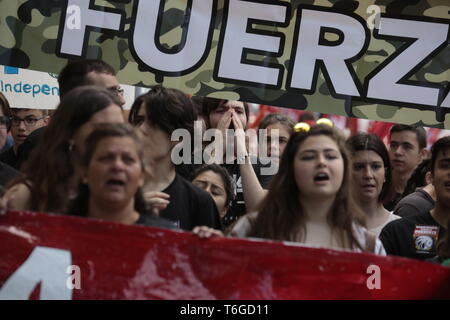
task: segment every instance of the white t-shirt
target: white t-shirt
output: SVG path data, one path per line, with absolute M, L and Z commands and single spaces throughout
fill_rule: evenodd
M 243 238 L 247 237 L 248 232 L 249 233 L 251 225 L 250 226 L 249 214 L 252 218 L 256 216 L 256 213 L 251 213 L 246 215 L 245 215 L 238 220 L 232 229 L 229 234 L 231 236 Z M 361 226 L 354 224 L 355 237 L 360 244 L 362 248 L 366 248 L 367 229 Z M 386 252 L 382 244 L 377 235 L 376 239 L 375 244 L 374 254 L 386 256 Z M 341 250 L 356 252 L 362 252 L 364 251 L 356 247 L 355 249 L 343 249 Z M 311 247 L 315 247 L 315 246 L 304 244 L 296 243 L 295 245 Z M 290 242 L 285 242 L 290 245 L 293 245 L 294 243 Z
M 377 236 L 377 238 L 378 238 L 382 230 L 388 223 L 397 219 L 400 219 L 401 217 L 397 215 L 395 215 L 391 212 L 389 212 L 389 216 L 387 220 L 381 225 L 377 227 L 369 229 L 369 231 Z

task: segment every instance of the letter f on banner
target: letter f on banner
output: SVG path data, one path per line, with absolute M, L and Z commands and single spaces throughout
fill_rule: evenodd
M 105 12 L 88 8 L 91 1 L 81 0 L 68 0 L 68 3 L 64 20 L 64 25 L 60 53 L 63 54 L 77 56 L 82 56 L 87 47 L 87 42 L 83 42 L 89 38 L 86 34 L 87 27 L 91 27 L 119 31 L 122 20 L 122 15 L 118 13 L 106 12 L 106 10 L 113 11 L 113 9 L 108 9 L 104 8 Z

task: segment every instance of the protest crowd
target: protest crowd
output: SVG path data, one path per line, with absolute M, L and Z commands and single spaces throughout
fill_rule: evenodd
M 425 128 L 399 124 L 391 125 L 387 142 L 377 134 L 365 132 L 342 132 L 330 119 L 305 112 L 297 120 L 281 112 L 269 113 L 258 121 L 257 139 L 250 135 L 250 106 L 245 102 L 224 100 L 207 97 L 192 97 L 176 89 L 156 85 L 134 101 L 130 110 L 122 110 L 125 103 L 122 89 L 111 66 L 100 60 L 77 60 L 67 64 L 59 74 L 60 103 L 55 110 L 15 108 L 0 92 L 0 183 L 3 189 L 0 207 L 2 213 L 12 210 L 41 212 L 98 219 L 109 221 L 193 232 L 206 241 L 211 237 L 243 237 L 295 242 L 307 246 L 397 256 L 450 265 L 450 136 L 442 137 L 429 146 Z

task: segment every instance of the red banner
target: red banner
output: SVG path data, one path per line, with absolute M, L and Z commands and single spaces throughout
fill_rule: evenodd
M 450 299 L 450 269 L 429 263 L 400 258 L 303 247 L 268 241 L 254 241 L 231 238 L 200 239 L 190 233 L 96 221 L 88 219 L 23 212 L 11 212 L 0 217 L 0 299 L 340 299 Z

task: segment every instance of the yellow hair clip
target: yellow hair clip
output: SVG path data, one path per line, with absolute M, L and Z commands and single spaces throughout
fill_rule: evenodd
M 310 125 L 308 123 L 304 122 L 298 122 L 294 127 L 294 132 L 305 132 L 305 133 L 309 131 L 310 129 Z
M 294 127 L 294 132 L 301 132 L 308 133 L 311 128 L 310 124 L 309 124 L 305 122 L 298 122 Z M 334 125 L 332 121 L 330 119 L 326 118 L 322 118 L 318 120 L 312 125 L 326 125 L 330 127 L 333 127 Z
M 320 118 L 322 119 L 318 119 L 316 122 L 317 125 L 321 124 L 326 125 L 332 127 L 334 126 L 333 122 L 330 119 L 326 118 Z

